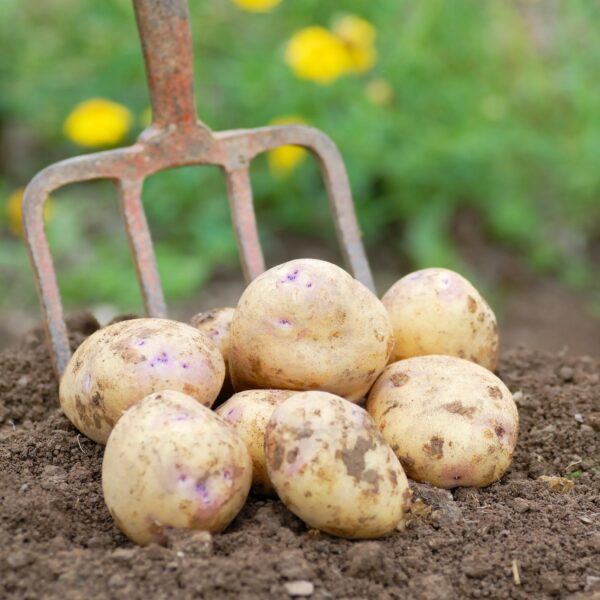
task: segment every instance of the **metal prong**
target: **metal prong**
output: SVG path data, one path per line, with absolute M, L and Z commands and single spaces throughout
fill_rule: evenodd
M 143 180 L 138 179 L 134 180 L 119 180 L 118 189 L 121 209 L 129 242 L 141 289 L 147 316 L 163 318 L 167 316 L 167 310 L 156 262 L 151 236 L 141 199 Z
M 229 200 L 232 220 L 237 239 L 240 258 L 245 279 L 248 283 L 265 271 L 265 265 L 257 229 L 248 166 L 241 166 L 230 170 L 224 169 Z
M 44 229 L 44 205 L 50 193 L 44 188 L 42 180 L 38 178 L 33 180 L 26 189 L 23 200 L 23 220 L 30 257 L 34 272 L 47 338 L 49 342 L 51 358 L 56 375 L 60 378 L 71 356 L 67 330 L 64 318 L 53 262 Z
M 296 145 L 304 147 L 312 153 L 319 163 L 328 195 L 338 240 L 346 263 L 352 275 L 375 293 L 375 286 L 363 244 L 352 200 L 351 191 L 344 163 L 334 142 L 322 132 L 314 128 L 303 126 L 279 126 L 261 128 L 250 130 L 235 130 L 215 134 L 215 138 L 223 143 L 226 149 L 224 153 L 232 162 L 239 160 L 239 154 L 243 149 L 245 161 L 249 161 L 258 154 L 282 145 Z

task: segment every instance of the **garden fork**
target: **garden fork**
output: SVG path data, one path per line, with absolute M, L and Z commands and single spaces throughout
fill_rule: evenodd
M 250 161 L 258 155 L 281 145 L 297 145 L 311 151 L 320 166 L 344 259 L 354 276 L 373 291 L 374 285 L 355 214 L 348 179 L 342 159 L 333 141 L 320 131 L 306 126 L 281 126 L 214 132 L 197 118 L 194 90 L 193 60 L 187 0 L 133 0 L 149 83 L 153 121 L 132 146 L 82 156 L 55 163 L 36 175 L 26 189 L 23 201 L 23 217 L 26 241 L 35 276 L 50 353 L 56 374 L 60 378 L 71 355 L 60 295 L 44 225 L 44 204 L 53 191 L 68 184 L 102 178 L 114 180 L 117 186 L 121 210 L 142 293 L 146 314 L 153 317 L 166 317 L 167 312 L 149 229 L 141 199 L 144 180 L 158 171 L 181 166 L 205 164 L 220 166 L 224 175 L 244 276 L 247 283 L 264 271 L 265 266 L 257 230 L 249 173 Z

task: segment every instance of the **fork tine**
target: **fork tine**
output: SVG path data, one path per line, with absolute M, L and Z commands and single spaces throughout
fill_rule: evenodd
M 247 165 L 231 169 L 223 169 L 226 181 L 232 221 L 236 235 L 242 268 L 246 282 L 252 281 L 266 269 L 257 229 L 249 173 Z
M 118 190 L 121 210 L 142 293 L 143 300 L 147 315 L 153 317 L 159 317 L 163 318 L 167 316 L 167 310 L 156 261 L 150 232 L 141 199 L 143 179 L 135 179 L 131 180 L 118 180 Z
M 71 355 L 66 325 L 64 319 L 61 300 L 51 255 L 44 229 L 44 205 L 50 194 L 43 184 L 43 179 L 37 177 L 26 188 L 23 200 L 23 220 L 26 236 L 29 255 L 35 274 L 35 281 L 38 292 L 45 329 L 51 352 L 50 352 L 55 373 L 60 377 Z
M 246 130 L 235 130 L 217 133 L 213 137 L 223 144 L 223 155 L 229 163 L 234 165 L 240 161 L 240 153 L 244 162 L 249 162 L 252 158 L 261 153 L 282 145 L 298 145 L 306 148 L 314 155 L 319 164 L 327 191 L 337 235 L 344 259 L 356 278 L 375 293 L 375 286 L 363 244 L 353 205 L 350 186 L 344 164 L 336 145 L 326 134 L 311 127 L 294 125 L 268 127 Z

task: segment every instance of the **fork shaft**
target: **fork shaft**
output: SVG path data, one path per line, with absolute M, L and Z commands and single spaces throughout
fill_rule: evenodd
M 137 23 L 143 51 L 150 91 L 154 125 L 161 127 L 172 124 L 184 124 L 196 123 L 197 119 L 194 91 L 193 57 L 187 0 L 133 0 Z
M 247 284 L 265 271 L 265 265 L 257 229 L 248 166 L 241 166 L 234 169 L 224 171 L 225 175 L 232 220 L 237 239 L 240 258 L 245 279 Z
M 44 205 L 48 198 L 48 190 L 44 187 L 42 178 L 37 178 L 30 183 L 25 192 L 23 203 L 23 220 L 28 246 L 29 255 L 33 268 L 46 334 L 54 369 L 59 380 L 71 355 L 66 325 L 64 319 L 60 294 L 56 278 L 53 262 L 44 228 Z
M 141 200 L 142 180 L 121 180 L 118 185 L 120 202 L 122 214 L 125 221 L 126 229 L 142 293 L 147 316 L 163 318 L 167 316 L 167 311 L 157 266 L 150 232 Z

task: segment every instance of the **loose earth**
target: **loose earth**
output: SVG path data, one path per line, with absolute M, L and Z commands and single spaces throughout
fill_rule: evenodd
M 352 542 L 310 530 L 277 501 L 251 497 L 240 515 L 223 535 L 175 533 L 166 546 L 136 547 L 116 529 L 103 502 L 100 475 L 103 448 L 77 433 L 58 408 L 57 387 L 40 330 L 34 330 L 0 356 L 0 598 L 82 600 L 113 598 L 232 598 L 393 599 L 433 600 L 451 598 L 567 598 L 571 600 L 600 599 L 600 361 L 586 357 L 538 353 L 520 347 L 502 354 L 499 375 L 515 394 L 522 424 L 513 465 L 501 481 L 485 489 L 441 490 L 413 483 L 414 501 L 407 529 L 380 540 Z M 69 320 L 73 348 L 99 326 L 91 315 L 83 314 Z M 558 476 L 567 480 L 544 480 L 542 476 Z

